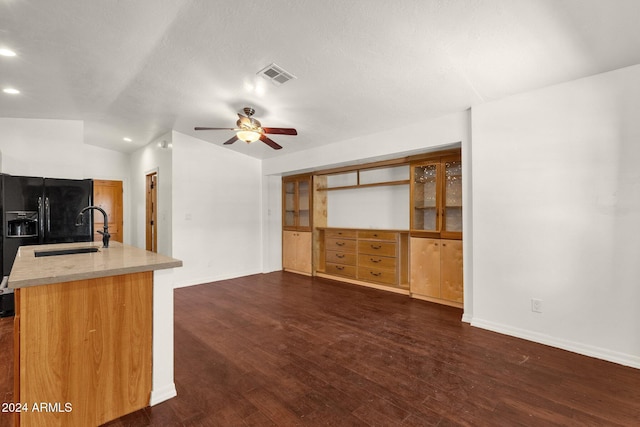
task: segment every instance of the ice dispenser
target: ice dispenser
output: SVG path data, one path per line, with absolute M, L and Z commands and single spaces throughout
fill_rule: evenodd
M 38 211 L 10 211 L 6 213 L 6 237 L 11 238 L 38 237 Z

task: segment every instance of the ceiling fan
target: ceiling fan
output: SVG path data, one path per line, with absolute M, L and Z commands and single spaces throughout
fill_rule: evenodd
M 241 140 L 249 143 L 260 140 L 274 149 L 281 149 L 281 146 L 266 136 L 266 134 L 297 135 L 296 129 L 290 128 L 280 128 L 262 127 L 261 123 L 256 119 L 252 117 L 255 111 L 252 107 L 245 107 L 243 111 L 245 115 L 238 113 L 239 120 L 236 122 L 237 128 L 221 128 L 195 127 L 194 130 L 231 130 L 236 131 L 236 135 L 224 142 L 224 145 L 232 144 L 237 140 Z

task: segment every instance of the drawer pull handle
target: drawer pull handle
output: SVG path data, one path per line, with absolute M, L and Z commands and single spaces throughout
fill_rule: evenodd
M 370 274 L 376 277 L 378 277 L 383 273 L 377 272 L 378 273 L 371 271 L 370 271 Z
M 336 242 L 336 245 L 339 246 L 344 246 L 345 244 L 345 242 Z
M 345 255 L 343 254 L 336 254 L 336 257 L 341 259 L 345 257 Z
M 379 245 L 372 245 L 374 244 L 370 245 L 370 246 L 372 249 L 376 249 L 376 250 L 381 248 L 383 246 Z
M 383 260 L 380 259 L 376 259 L 378 260 L 371 258 L 370 257 L 370 261 L 374 263 L 379 263 Z
M 336 269 L 341 271 L 344 270 L 344 266 L 336 266 Z
M 374 232 L 373 237 L 378 237 L 378 235 L 379 234 L 375 233 Z

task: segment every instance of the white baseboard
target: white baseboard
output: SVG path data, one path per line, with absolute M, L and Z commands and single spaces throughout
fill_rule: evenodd
M 248 271 L 236 272 L 229 274 L 207 276 L 194 279 L 189 279 L 178 281 L 174 283 L 174 288 L 178 288 L 199 285 L 219 281 L 232 279 L 246 276 L 258 274 L 262 274 L 262 271 L 258 270 Z
M 171 385 L 167 386 L 162 389 L 158 390 L 152 390 L 150 398 L 150 406 L 153 406 L 163 402 L 177 396 L 177 391 L 173 382 Z
M 522 329 L 502 324 L 480 319 L 474 317 L 471 321 L 472 326 L 477 327 L 495 332 L 520 338 L 587 356 L 596 358 L 635 368 L 640 369 L 640 357 L 629 354 L 617 352 L 607 349 L 588 345 L 563 339 L 540 333 Z

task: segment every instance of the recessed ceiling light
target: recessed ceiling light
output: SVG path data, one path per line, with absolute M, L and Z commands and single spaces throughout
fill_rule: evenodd
M 11 57 L 16 56 L 16 53 L 13 51 L 9 49 L 4 48 L 0 48 L 0 56 L 4 56 Z
M 4 88 L 3 91 L 4 93 L 11 94 L 19 94 L 20 92 L 20 91 L 14 88 Z
M 132 139 L 128 137 L 124 137 L 123 140 L 127 142 L 132 142 Z

